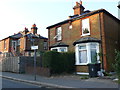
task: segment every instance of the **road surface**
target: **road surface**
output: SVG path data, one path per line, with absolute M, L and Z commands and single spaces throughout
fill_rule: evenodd
M 41 86 L 39 86 L 27 83 L 16 81 L 11 80 L 3 78 L 2 81 L 2 88 L 41 88 Z

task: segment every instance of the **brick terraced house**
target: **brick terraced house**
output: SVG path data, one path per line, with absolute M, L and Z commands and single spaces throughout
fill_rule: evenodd
M 48 45 L 47 44 L 48 38 L 44 37 L 39 34 L 37 34 L 37 29 L 38 29 L 35 24 L 34 25 L 33 24 L 30 32 L 26 27 L 23 31 L 22 31 L 16 34 L 10 36 L 1 40 L 0 41 L 0 52 L 2 53 L 6 53 L 6 55 L 13 54 L 11 55 L 17 56 L 21 56 L 19 55 L 25 56 L 29 56 L 33 54 L 33 50 L 31 50 L 31 46 L 33 45 L 37 45 L 38 46 L 38 50 L 37 50 L 38 52 L 42 51 L 46 51 L 48 49 Z M 34 44 L 31 42 L 32 40 L 34 43 Z
M 87 64 L 89 63 L 93 63 L 97 62 L 100 63 L 101 61 L 101 68 L 102 68 L 106 71 L 111 71 L 113 70 L 112 65 L 114 63 L 115 57 L 115 49 L 120 50 L 120 20 L 104 9 L 95 10 L 93 11 L 85 10 L 84 6 L 82 5 L 82 1 L 78 2 L 75 3 L 77 4 L 73 7 L 74 13 L 74 15 L 68 17 L 70 18 L 63 21 L 47 27 L 48 31 L 48 40 L 49 50 L 54 50 L 60 52 L 67 52 L 71 51 L 75 52 L 75 57 L 76 63 L 75 61 L 76 68 L 76 72 L 79 74 L 88 74 L 88 68 Z

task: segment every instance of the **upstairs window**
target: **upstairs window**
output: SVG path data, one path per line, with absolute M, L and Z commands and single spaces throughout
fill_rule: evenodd
M 6 49 L 7 45 L 6 40 L 4 40 L 4 49 Z
M 16 51 L 17 47 L 17 42 L 13 40 L 12 43 L 12 50 Z
M 83 19 L 82 22 L 82 36 L 90 35 L 90 29 L 89 22 L 89 18 L 85 19 Z
M 20 39 L 18 39 L 18 47 L 20 44 Z
M 72 28 L 72 24 L 70 24 L 69 27 L 70 31 Z
M 57 41 L 63 40 L 62 39 L 62 29 L 63 28 L 59 27 L 56 29 L 56 32 L 57 36 L 56 34 L 57 38 L 56 36 Z
M 44 42 L 44 50 L 47 50 L 48 48 L 48 44 L 45 40 Z

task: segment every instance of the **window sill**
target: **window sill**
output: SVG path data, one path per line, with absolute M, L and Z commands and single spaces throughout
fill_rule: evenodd
M 83 34 L 80 36 L 87 36 L 91 34 L 89 33 L 87 34 Z
M 87 65 L 89 63 L 82 63 L 80 64 L 74 64 L 77 65 Z

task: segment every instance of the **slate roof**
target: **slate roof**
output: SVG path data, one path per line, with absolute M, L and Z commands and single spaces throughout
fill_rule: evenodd
M 49 39 L 40 35 L 35 35 L 31 33 L 24 35 L 20 33 L 18 33 L 13 35 L 12 35 L 1 40 L 0 41 L 1 41 L 8 38 L 18 39 L 24 36 L 28 36 L 27 37 L 31 36 L 35 38 L 45 39 Z
M 34 38 L 47 39 L 49 38 L 47 38 L 42 36 L 38 34 L 39 35 L 35 35 L 31 33 L 24 35 L 27 36 L 29 38 L 33 37 Z
M 17 33 L 19 34 L 16 34 L 9 36 L 11 38 L 18 39 L 22 37 L 23 35 L 21 33 Z
M 104 9 L 100 9 L 98 10 L 90 11 L 88 10 L 81 14 L 82 15 L 76 15 L 70 16 L 68 17 L 72 17 L 71 18 L 63 21 L 55 24 L 47 27 L 46 29 L 49 29 L 54 27 L 57 26 L 67 23 L 70 21 L 74 21 L 85 17 L 93 15 L 98 13 L 103 12 L 107 14 L 117 21 L 120 22 L 120 20 L 107 11 Z
M 42 39 L 49 39 L 40 35 L 39 38 Z
M 24 36 L 36 38 L 40 37 L 31 33 L 24 35 Z
M 62 42 L 58 42 L 56 43 L 51 46 L 50 47 L 50 48 L 57 47 L 68 47 L 70 45 L 66 45 L 66 44 Z
M 80 43 L 93 42 L 99 42 L 99 44 L 101 40 L 98 39 L 93 37 L 85 37 L 81 38 L 73 43 L 73 45 L 79 44 Z

